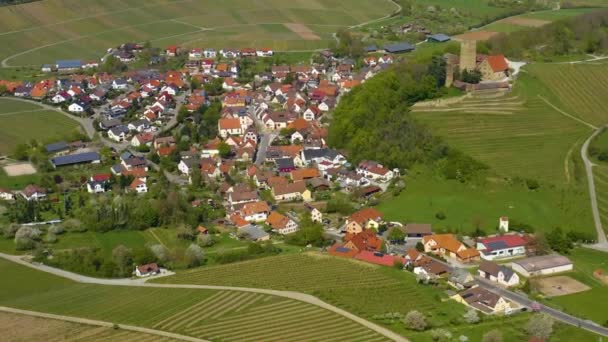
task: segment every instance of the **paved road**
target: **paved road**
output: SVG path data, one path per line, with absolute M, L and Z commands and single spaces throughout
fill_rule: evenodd
M 547 306 L 541 305 L 541 312 L 551 316 L 558 321 L 590 331 L 599 335 L 608 336 L 608 329 L 601 326 L 594 322 L 585 320 L 565 313 Z M 495 283 L 479 277 L 476 277 L 477 280 L 490 290 L 512 301 L 524 306 L 529 307 L 535 302 L 529 299 L 526 295 L 518 293 L 499 287 Z
M 114 323 L 96 320 L 87 319 L 76 317 L 51 314 L 39 312 L 12 308 L 0 306 L 0 311 L 37 317 L 70 322 L 81 324 L 104 327 L 112 328 L 116 327 Z M 209 342 L 206 340 L 192 337 L 158 330 L 134 326 L 129 325 L 117 324 L 119 329 L 126 330 L 171 338 L 178 340 L 196 342 Z
M 588 157 L 588 148 L 590 143 L 603 129 L 596 129 L 590 137 L 586 140 L 581 149 L 581 156 L 584 162 L 588 183 L 589 192 L 591 203 L 592 210 L 595 226 L 596 232 L 598 236 L 598 245 L 604 247 L 604 248 L 608 246 L 608 241 L 606 237 L 606 234 L 603 229 L 599 212 L 596 193 L 592 168 L 594 165 Z
M 102 279 L 89 277 L 58 269 L 44 265 L 33 264 L 23 260 L 18 256 L 0 253 L 0 258 L 8 260 L 34 269 L 52 274 L 72 280 L 76 282 L 115 286 L 126 286 L 143 287 L 166 288 L 200 289 L 249 292 L 264 294 L 282 297 L 300 301 L 320 307 L 352 320 L 394 341 L 403 342 L 409 341 L 406 338 L 387 329 L 325 302 L 311 295 L 290 291 L 282 291 L 266 289 L 239 287 L 200 285 L 176 284 L 164 284 L 146 283 L 146 279 Z

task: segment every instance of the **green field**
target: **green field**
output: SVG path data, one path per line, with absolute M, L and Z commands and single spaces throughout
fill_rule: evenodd
M 6 154 L 11 153 L 17 144 L 29 142 L 34 139 L 39 142 L 43 142 L 55 139 L 60 139 L 64 136 L 73 132 L 79 127 L 77 122 L 67 117 L 53 111 L 43 110 L 35 104 L 15 101 L 8 99 L 0 99 L 0 154 Z
M 82 317 L 176 332 L 200 338 L 227 341 L 272 341 L 288 337 L 292 340 L 344 340 L 385 341 L 383 337 L 345 318 L 320 308 L 297 301 L 273 296 L 246 292 L 111 286 L 77 284 L 70 281 L 0 260 L 0 270 L 9 281 L 0 283 L 0 305 L 23 309 Z
M 52 62 L 58 59 L 73 58 L 87 59 L 101 57 L 107 49 L 129 41 L 150 41 L 152 45 L 163 47 L 171 44 L 220 48 L 269 47 L 278 50 L 306 50 L 327 47 L 332 38 L 331 33 L 343 28 L 383 17 L 395 11 L 397 5 L 387 0 L 323 0 L 313 1 L 299 0 L 287 2 L 276 0 L 257 0 L 253 9 L 250 2 L 242 0 L 230 0 L 219 3 L 209 0 L 198 1 L 188 0 L 154 0 L 143 3 L 135 0 L 124 1 L 72 0 L 48 0 L 0 8 L 0 43 L 3 47 L 0 57 L 6 64 L 11 66 L 36 65 Z M 305 24 L 320 39 L 307 40 L 283 26 L 284 22 Z

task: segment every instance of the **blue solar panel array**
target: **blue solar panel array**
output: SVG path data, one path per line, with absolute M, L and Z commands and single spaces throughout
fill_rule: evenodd
M 345 253 L 350 252 L 350 249 L 345 247 L 340 247 L 336 248 L 336 251 L 341 253 Z
M 78 154 L 62 156 L 53 158 L 50 160 L 55 167 L 60 166 L 70 165 L 82 163 L 89 163 L 97 161 L 100 161 L 100 155 L 96 152 L 87 152 Z

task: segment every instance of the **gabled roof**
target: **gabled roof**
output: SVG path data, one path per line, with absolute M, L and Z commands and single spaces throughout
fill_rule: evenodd
M 488 56 L 486 60 L 494 72 L 499 72 L 504 71 L 509 69 L 509 67 L 506 58 L 502 55 L 490 55 L 492 56 Z
M 266 223 L 274 229 L 282 229 L 286 227 L 290 220 L 287 216 L 281 214 L 275 211 L 273 211 L 268 217 L 266 221 Z
M 356 259 L 364 261 L 375 264 L 386 266 L 393 266 L 397 261 L 402 263 L 405 261 L 401 257 L 393 256 L 388 254 L 384 254 L 379 252 L 366 251 L 362 251 L 354 257 Z
M 364 208 L 352 214 L 348 219 L 348 221 L 354 221 L 364 226 L 369 220 L 377 221 L 381 221 L 384 216 L 385 215 L 375 208 Z
M 477 243 L 481 243 L 485 247 L 484 252 L 490 252 L 496 250 L 525 246 L 527 241 L 522 237 L 518 235 L 504 235 L 502 236 L 497 236 L 479 239 Z

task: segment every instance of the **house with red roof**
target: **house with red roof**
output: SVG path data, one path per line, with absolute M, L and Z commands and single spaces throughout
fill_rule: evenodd
M 505 258 L 509 258 L 526 255 L 526 239 L 522 236 L 515 234 L 510 235 L 501 235 L 478 239 L 477 241 L 476 248 L 480 253 L 481 258 L 487 260 L 492 260 Z
M 497 81 L 509 76 L 509 69 L 508 62 L 504 55 L 489 55 L 479 64 L 478 68 L 482 75 L 482 79 L 485 80 Z
M 240 120 L 235 118 L 223 118 L 218 121 L 218 130 L 219 134 L 222 138 L 226 138 L 232 135 L 241 136 L 243 135 L 243 131 Z

